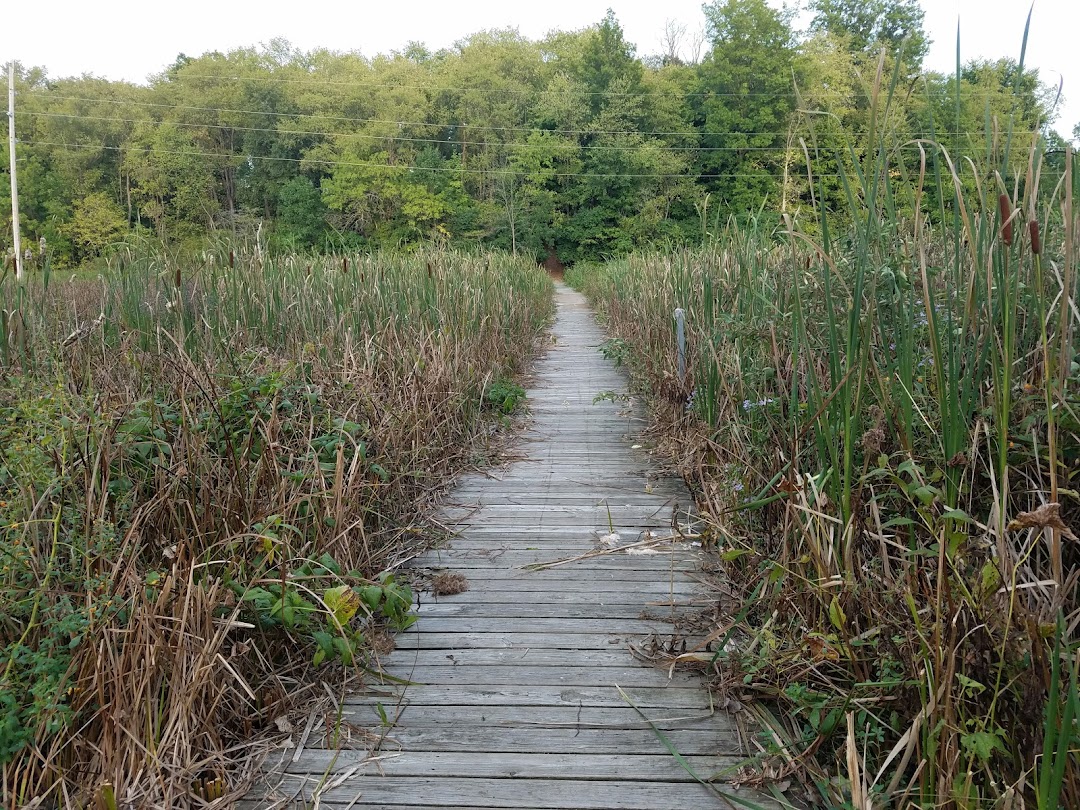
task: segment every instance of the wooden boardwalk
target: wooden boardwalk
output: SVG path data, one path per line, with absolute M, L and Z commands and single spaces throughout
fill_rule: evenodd
M 302 750 L 286 752 L 268 798 L 243 803 L 244 807 L 481 808 L 685 810 L 731 806 L 683 769 L 641 714 L 648 716 L 699 775 L 707 778 L 738 762 L 740 750 L 734 723 L 723 711 L 713 710 L 698 679 L 639 663 L 627 646 L 672 629 L 662 618 L 703 605 L 692 575 L 699 565 L 689 542 L 671 543 L 673 514 L 684 524 L 690 499 L 680 481 L 652 474 L 649 457 L 632 439 L 642 425 L 640 412 L 623 401 L 593 401 L 602 391 L 626 392 L 628 382 L 597 350 L 604 338 L 581 295 L 560 284 L 553 346 L 538 363 L 528 398 L 531 419 L 516 449 L 521 457 L 504 470 L 461 479 L 444 514 L 459 535 L 449 547 L 418 559 L 419 566 L 465 574 L 470 584 L 467 592 L 423 602 L 417 627 L 399 637 L 397 650 L 384 661 L 387 672 L 412 684 L 387 683 L 345 702 L 341 717 L 352 729 L 350 750 L 325 749 L 326 729 L 307 735 Z M 538 571 L 523 566 L 583 555 L 598 548 L 611 552 Z M 632 553 L 598 542 L 615 531 L 619 547 L 639 544 Z

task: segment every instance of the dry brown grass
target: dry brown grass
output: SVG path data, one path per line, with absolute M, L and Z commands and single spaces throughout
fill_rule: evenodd
M 273 734 L 294 705 L 322 696 L 314 677 L 340 691 L 393 646 L 386 631 L 390 595 L 406 592 L 377 575 L 402 546 L 424 541 L 417 514 L 446 477 L 466 463 L 485 433 L 484 387 L 521 371 L 551 310 L 549 281 L 530 263 L 504 258 L 433 254 L 429 257 L 366 259 L 342 276 L 340 258 L 311 269 L 287 262 L 269 266 L 243 256 L 237 268 L 195 271 L 180 297 L 170 291 L 173 273 L 158 273 L 157 259 L 126 264 L 111 282 L 62 285 L 36 295 L 25 346 L 5 346 L 7 365 L 0 365 L 0 547 L 19 550 L 0 569 L 0 638 L 6 658 L 0 697 L 20 706 L 26 739 L 1 729 L 3 807 L 105 807 L 110 791 L 120 806 L 156 808 L 223 806 L 240 794 L 260 752 L 259 735 Z M 354 664 L 312 662 L 319 628 L 357 645 Z M 285 622 L 251 599 L 277 586 L 315 613 Z M 338 585 L 375 589 L 376 608 L 360 602 L 336 625 L 327 604 Z M 58 349 L 56 336 L 75 336 Z

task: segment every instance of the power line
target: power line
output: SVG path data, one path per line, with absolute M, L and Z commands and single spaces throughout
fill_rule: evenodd
M 310 75 L 300 78 L 269 76 L 242 76 L 186 73 L 182 71 L 169 79 L 169 81 L 192 79 L 216 81 L 276 82 L 286 84 L 302 84 L 320 86 L 343 87 L 360 90 L 374 89 L 406 89 L 437 93 L 480 93 L 530 95 L 556 94 L 595 97 L 646 98 L 655 96 L 670 97 L 671 92 L 658 90 L 648 91 L 595 91 L 571 89 L 534 88 L 520 89 L 509 88 L 438 86 L 368 81 L 364 79 L 348 81 L 317 79 Z M 680 98 L 797 98 L 801 95 L 795 91 L 775 92 L 735 92 L 701 91 L 680 93 Z M 983 98 L 1016 95 L 1011 88 L 1003 88 L 1003 93 L 990 91 L 964 93 L 966 98 Z M 955 94 L 946 89 L 931 93 L 931 97 L 955 99 Z
M 204 122 L 190 122 L 148 118 L 125 118 L 28 111 L 21 114 L 41 118 L 133 124 L 169 125 L 191 129 L 211 129 L 272 134 L 282 136 L 313 136 L 325 138 L 359 139 L 380 142 L 415 143 L 462 147 L 495 148 L 517 151 L 545 151 L 576 152 L 580 150 L 593 150 L 635 152 L 659 146 L 664 152 L 685 153 L 740 153 L 751 152 L 781 154 L 801 150 L 795 146 L 737 146 L 721 147 L 699 146 L 675 146 L 649 141 L 628 145 L 618 144 L 591 144 L 561 143 L 543 144 L 514 141 L 461 141 L 448 138 L 428 138 L 314 130 L 299 130 L 276 128 L 237 126 Z M 919 152 L 917 143 L 898 147 L 894 151 Z M 985 135 L 980 132 L 961 132 L 961 136 L 968 137 Z M 737 134 L 748 135 L 753 133 L 703 133 L 703 135 Z M 778 137 L 789 134 L 782 132 L 752 134 L 766 134 Z M 955 137 L 956 133 L 949 132 L 949 137 Z
M 696 131 L 675 132 L 627 130 L 549 129 L 534 127 L 490 126 L 449 122 L 420 122 L 385 119 L 324 115 L 319 113 L 287 112 L 206 107 L 201 106 L 70 96 L 56 96 L 44 91 L 28 91 L 22 95 L 44 97 L 51 100 L 81 102 L 92 104 L 100 103 L 160 109 L 170 109 L 223 114 L 266 116 L 281 118 L 310 118 L 337 122 L 386 124 L 401 127 L 430 127 L 453 128 L 457 127 L 485 131 L 566 134 L 573 135 L 643 135 L 677 137 L 699 137 L 701 133 Z
M 597 97 L 636 97 L 671 96 L 668 91 L 595 91 L 571 89 L 531 88 L 525 89 L 469 87 L 455 87 L 362 81 L 336 81 L 307 78 L 237 76 L 181 73 L 170 77 L 170 81 L 189 79 L 232 81 L 254 81 L 346 87 L 359 90 L 375 89 L 406 89 L 437 93 L 488 93 L 526 95 L 541 95 L 555 93 L 562 95 Z M 790 98 L 796 97 L 795 92 L 775 92 L 767 93 L 698 91 L 679 94 L 684 98 L 711 97 Z
M 219 115 L 245 115 L 292 119 L 314 119 L 325 121 L 365 124 L 381 124 L 402 127 L 434 127 L 446 129 L 452 128 L 491 132 L 524 133 L 572 135 L 636 136 L 699 138 L 703 136 L 739 135 L 747 136 L 785 136 L 788 132 L 759 131 L 747 132 L 736 130 L 710 132 L 705 130 L 676 131 L 567 129 L 534 127 L 497 126 L 458 122 L 429 122 L 327 115 L 319 113 L 287 112 L 208 107 L 202 106 L 75 96 L 60 96 L 44 91 L 26 91 L 23 95 L 41 97 L 51 101 L 65 101 L 95 104 L 127 105 L 141 108 L 212 113 Z
M 651 146 L 661 145 L 665 151 L 674 152 L 786 152 L 787 147 L 737 147 L 673 146 L 652 141 L 632 145 L 563 143 L 541 144 L 516 141 L 501 142 L 483 141 L 461 141 L 448 138 L 425 138 L 358 133 L 238 126 L 200 122 L 186 122 L 145 118 L 137 119 L 30 111 L 21 114 L 34 117 L 118 123 L 162 125 L 166 124 L 195 129 L 207 128 L 245 132 L 268 133 L 279 135 L 314 136 L 329 138 L 350 138 L 398 142 L 481 147 L 501 147 L 524 150 L 543 150 L 556 149 L 564 151 L 589 150 L 635 150 Z M 731 134 L 780 136 L 787 133 L 720 133 L 702 132 L 703 135 Z M 626 134 L 636 134 L 630 131 Z
M 169 150 L 150 147 L 101 145 L 31 140 L 21 142 L 28 145 L 47 146 L 76 150 L 101 150 L 121 153 L 134 152 L 247 161 L 262 161 L 365 168 L 394 171 L 417 171 L 492 176 L 526 177 L 529 173 L 508 169 L 471 169 L 463 167 L 432 167 L 398 164 L 388 164 L 360 161 L 345 161 L 314 158 L 297 158 L 208 152 L 197 150 Z M 766 172 L 752 173 L 682 174 L 660 173 L 588 173 L 555 171 L 543 173 L 545 178 L 619 179 L 623 178 L 654 179 L 762 179 L 767 177 L 777 181 L 782 180 L 784 176 Z M 839 172 L 824 173 L 814 172 L 813 177 L 842 177 Z M 802 177 L 802 171 L 793 171 L 787 175 L 789 179 Z

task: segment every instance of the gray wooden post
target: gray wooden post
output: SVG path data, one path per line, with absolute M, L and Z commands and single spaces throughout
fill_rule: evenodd
M 25 267 L 21 251 L 20 234 L 19 204 L 17 182 L 16 145 L 15 114 L 15 62 L 13 54 L 9 63 L 8 80 L 8 110 L 11 200 L 12 208 L 12 226 L 14 241 L 14 248 L 16 267 L 16 280 L 22 282 L 25 277 Z
M 686 372 L 686 347 L 685 324 L 685 311 L 681 307 L 674 310 L 674 315 L 676 323 L 676 336 L 678 351 L 678 371 L 680 380 L 685 380 Z

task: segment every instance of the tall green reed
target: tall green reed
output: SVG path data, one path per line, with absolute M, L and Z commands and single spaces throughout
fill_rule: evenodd
M 878 800 L 972 807 L 1004 802 L 1010 791 L 1036 796 L 1028 779 L 1039 743 L 1054 746 L 1043 754 L 1064 771 L 1062 796 L 1073 797 L 1078 786 L 1072 727 L 1038 741 L 1031 730 L 1061 721 L 1042 711 L 1068 692 L 1064 677 L 1051 681 L 1045 619 L 1063 606 L 1072 628 L 1076 618 L 1075 555 L 1061 542 L 1077 512 L 1063 481 L 1080 457 L 1080 437 L 1072 397 L 1078 371 L 1072 350 L 1076 289 L 1071 153 L 1064 182 L 1042 183 L 1043 148 L 1036 133 L 1030 155 L 1014 156 L 1012 132 L 1000 143 L 988 126 L 985 156 L 951 152 L 930 126 L 926 137 L 897 142 L 892 123 L 897 75 L 886 78 L 882 61 L 868 93 L 869 128 L 839 164 L 846 209 L 789 215 L 776 235 L 729 226 L 698 251 L 632 256 L 600 268 L 578 268 L 569 278 L 587 290 L 614 331 L 631 348 L 631 362 L 676 441 L 682 459 L 722 537 L 735 546 L 722 561 L 755 598 L 746 610 L 779 634 L 784 615 L 793 615 L 789 637 L 776 643 L 775 661 L 728 655 L 735 673 L 770 673 L 762 693 L 783 695 L 793 713 L 805 711 L 793 697 L 809 684 L 848 711 L 856 689 L 871 689 L 898 712 L 890 723 L 866 711 L 860 755 L 878 776 Z M 691 376 L 684 386 L 671 379 L 675 356 L 669 312 L 678 305 L 687 311 Z M 791 683 L 780 667 L 801 656 L 804 681 Z M 815 787 L 826 804 L 837 796 L 819 771 Z M 813 749 L 836 751 L 816 726 Z M 807 648 L 806 629 L 822 640 Z

